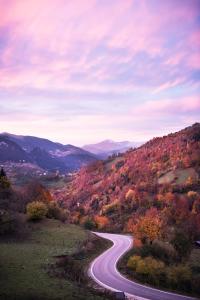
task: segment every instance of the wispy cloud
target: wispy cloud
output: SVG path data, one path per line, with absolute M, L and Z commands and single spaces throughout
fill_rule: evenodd
M 63 128 L 74 128 L 69 121 L 70 113 L 79 117 L 73 121 L 77 126 L 81 127 L 86 115 L 102 116 L 106 125 L 109 112 L 109 117 L 119 129 L 115 121 L 119 110 L 126 114 L 129 121 L 129 107 L 133 106 L 137 112 L 139 103 L 141 111 L 149 110 L 153 113 L 162 114 L 162 109 L 168 112 L 169 122 L 176 123 L 175 116 L 185 109 L 184 114 L 191 114 L 191 104 L 197 105 L 200 89 L 199 85 L 200 65 L 200 2 L 196 0 L 169 0 L 165 1 L 153 0 L 76 0 L 72 1 L 58 0 L 53 1 L 25 0 L 0 0 L 0 102 L 7 102 L 7 121 L 2 107 L 0 112 L 4 117 L 0 119 L 0 125 L 4 127 L 8 126 L 13 107 L 17 106 L 20 118 L 16 117 L 16 122 L 21 118 L 27 124 L 26 117 L 43 120 L 49 126 L 55 107 L 54 118 L 63 120 L 63 113 L 67 116 L 66 121 L 62 123 Z M 129 136 L 131 127 L 122 118 L 121 123 L 122 128 L 121 136 L 125 135 Z M 94 123 L 97 131 L 102 122 L 98 117 Z M 102 126 L 102 133 L 98 136 L 107 135 L 108 128 Z M 148 119 L 141 118 L 141 129 Z M 181 110 L 176 109 L 176 104 L 182 102 Z M 190 99 L 191 103 L 187 106 L 185 99 Z M 40 133 L 36 125 L 34 133 Z M 55 128 L 53 136 L 57 137 Z M 113 128 L 109 134 L 115 133 Z M 29 127 L 32 132 L 35 127 Z M 57 131 L 61 130 L 58 125 Z M 77 143 L 79 138 L 77 133 Z M 180 99 L 183 93 L 184 97 Z

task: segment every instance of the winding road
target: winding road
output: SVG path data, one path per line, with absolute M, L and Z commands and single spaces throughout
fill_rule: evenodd
M 117 269 L 117 263 L 122 256 L 131 248 L 133 241 L 132 237 L 124 235 L 104 233 L 93 232 L 98 236 L 109 240 L 113 242 L 113 246 L 107 250 L 102 254 L 95 259 L 90 266 L 89 273 L 93 280 L 103 287 L 113 291 L 123 291 L 127 295 L 136 296 L 136 299 L 163 300 L 194 300 L 195 298 L 185 296 L 173 293 L 163 291 L 142 285 L 129 280 L 120 274 Z

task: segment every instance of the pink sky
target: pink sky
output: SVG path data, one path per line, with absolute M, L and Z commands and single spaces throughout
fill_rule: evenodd
M 80 145 L 109 138 L 119 140 L 145 140 L 154 136 L 168 133 L 192 124 L 200 120 L 200 82 L 200 0 L 194 0 L 78 0 L 69 1 L 63 0 L 0 0 L 0 121 L 1 131 L 7 131 L 12 133 L 42 136 L 58 141 Z

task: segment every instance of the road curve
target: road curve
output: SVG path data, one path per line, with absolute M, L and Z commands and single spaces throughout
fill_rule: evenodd
M 104 233 L 93 232 L 98 236 L 109 240 L 113 242 L 113 246 L 107 250 L 102 254 L 95 259 L 90 266 L 89 273 L 92 278 L 100 285 L 110 290 L 115 291 L 122 291 L 129 295 L 140 297 L 145 299 L 154 300 L 194 300 L 195 298 L 185 296 L 173 293 L 163 291 L 145 286 L 134 282 L 129 280 L 121 275 L 118 271 L 116 267 L 117 263 L 122 256 L 131 248 L 133 241 L 132 237 L 124 235 Z

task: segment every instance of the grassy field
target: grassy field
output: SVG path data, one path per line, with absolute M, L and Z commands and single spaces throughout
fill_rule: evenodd
M 86 239 L 87 233 L 79 227 L 74 225 L 63 224 L 55 220 L 45 220 L 40 223 L 33 224 L 32 233 L 27 240 L 23 242 L 15 241 L 10 242 L 2 241 L 0 243 L 0 299 L 18 299 L 22 300 L 29 299 L 46 299 L 51 300 L 60 299 L 84 299 L 93 300 L 102 298 L 92 294 L 84 289 L 79 288 L 73 283 L 62 278 L 54 278 L 48 276 L 46 269 L 47 264 L 53 262 L 54 260 L 53 256 L 72 253 L 76 248 L 78 243 Z
M 170 171 L 163 175 L 158 179 L 158 183 L 161 184 L 171 184 L 169 183 L 176 184 L 185 184 L 188 178 L 190 177 L 195 180 L 198 179 L 198 175 L 196 171 L 192 168 L 188 168 L 186 169 L 180 169 L 172 171 Z

